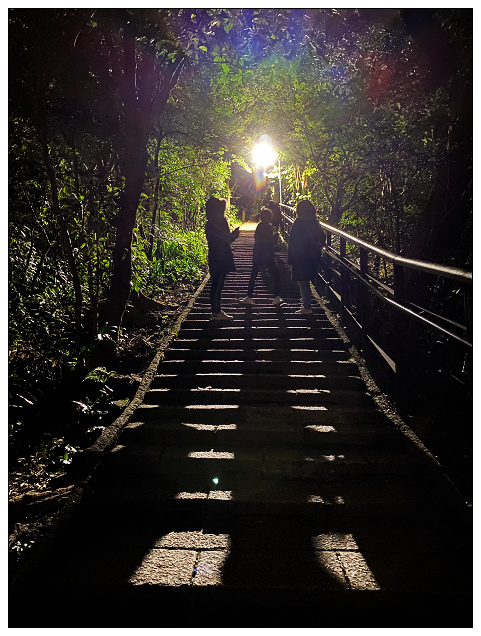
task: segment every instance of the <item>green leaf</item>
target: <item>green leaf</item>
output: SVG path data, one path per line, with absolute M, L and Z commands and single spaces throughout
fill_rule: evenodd
M 199 50 L 201 50 L 207 52 L 207 47 L 203 46 L 199 46 Z

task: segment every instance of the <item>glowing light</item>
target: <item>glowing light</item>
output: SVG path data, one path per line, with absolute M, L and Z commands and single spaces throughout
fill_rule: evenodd
M 185 492 L 180 492 L 175 495 L 174 499 L 207 499 L 208 494 L 207 493 L 197 492 L 191 492 L 193 493 Z
M 238 409 L 240 405 L 225 405 L 213 404 L 205 405 L 195 404 L 193 405 L 187 405 L 183 408 L 194 410 L 194 409 L 205 410 L 213 410 L 234 409 Z
M 212 480 L 215 485 L 217 485 L 219 483 L 219 479 L 217 478 L 213 478 L 213 480 Z
M 224 565 L 230 551 L 225 550 L 204 550 L 200 552 L 193 572 L 192 583 L 193 586 L 214 586 L 218 587 L 222 585 L 222 577 Z
M 334 426 L 328 425 L 308 425 L 304 428 L 308 429 L 313 430 L 317 432 L 324 433 L 329 433 L 336 432 L 336 430 Z
M 217 452 L 212 449 L 209 451 L 203 451 L 189 452 L 188 455 L 189 458 L 208 459 L 235 459 L 235 454 L 228 452 Z
M 207 499 L 212 500 L 231 500 L 233 499 L 232 495 L 232 491 L 221 491 L 215 490 L 210 492 Z
M 152 585 L 176 587 L 190 585 L 201 586 L 222 585 L 222 574 L 225 561 L 229 554 L 230 538 L 228 534 L 204 534 L 198 531 L 192 532 L 171 532 L 156 539 L 152 547 L 143 558 L 142 562 L 129 579 L 129 583 L 134 586 L 147 585 Z
M 360 550 L 352 534 L 329 533 L 311 537 L 317 561 L 322 569 L 332 574 L 345 589 L 354 590 L 381 590 L 380 586 Z
M 264 168 L 271 166 L 275 163 L 276 159 L 276 153 L 270 145 L 266 143 L 260 143 L 254 147 L 252 156 L 255 165 L 259 167 Z

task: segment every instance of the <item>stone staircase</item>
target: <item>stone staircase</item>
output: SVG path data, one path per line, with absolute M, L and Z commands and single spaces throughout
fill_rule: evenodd
M 227 277 L 223 308 L 235 317 L 230 323 L 211 323 L 207 283 L 160 366 L 143 404 L 104 463 L 91 496 L 79 506 L 74 522 L 51 556 L 48 567 L 32 577 L 26 595 L 31 614 L 14 607 L 15 625 L 21 627 L 464 627 L 471 625 L 470 512 L 441 471 L 379 411 L 344 343 L 319 305 L 309 317 L 294 313 L 300 307 L 299 293 L 288 277 L 285 248 L 277 254 L 283 282 L 283 306 L 273 307 L 267 281 L 259 274 L 252 308 L 237 303 L 246 293 L 252 253 L 253 229 L 247 224 L 234 245 L 237 272 Z

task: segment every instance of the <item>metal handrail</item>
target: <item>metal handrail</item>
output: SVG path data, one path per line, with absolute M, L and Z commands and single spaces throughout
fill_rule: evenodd
M 469 418 L 472 395 L 473 346 L 472 341 L 472 272 L 460 268 L 407 258 L 372 245 L 320 220 L 321 226 L 327 234 L 327 243 L 323 251 L 317 276 L 314 282 L 316 288 L 339 316 L 340 322 L 348 338 L 359 350 L 371 374 L 381 391 L 393 399 L 397 411 L 412 426 L 415 433 L 435 452 L 451 452 L 452 447 L 465 458 L 469 456 L 469 438 L 458 420 Z M 450 317 L 435 314 L 440 309 L 431 306 L 437 298 L 426 275 L 418 280 L 408 276 L 407 268 L 439 278 L 443 290 L 447 286 L 457 294 L 453 307 L 454 315 L 445 307 L 441 310 Z M 392 273 L 384 283 L 378 279 L 377 259 L 369 258 L 374 254 L 392 263 Z M 289 236 L 295 217 L 295 208 L 281 204 L 286 240 Z M 433 311 L 417 304 L 425 302 Z M 421 285 L 426 290 L 422 297 Z
M 443 334 L 453 338 L 472 349 L 472 344 L 463 338 L 432 321 L 406 306 L 395 300 L 384 295 L 371 283 L 358 272 L 359 267 L 348 267 L 350 273 L 354 276 L 364 285 L 380 298 L 394 307 L 403 312 L 436 329 Z M 353 266 L 352 262 L 345 259 L 345 261 L 335 254 L 330 253 L 331 257 L 346 267 L 346 261 Z M 420 307 L 412 305 L 421 311 L 426 311 L 437 318 L 445 320 L 443 316 L 439 316 Z M 449 321 L 465 330 L 466 326 L 459 325 L 453 321 Z M 388 290 L 392 293 L 392 290 Z
M 376 254 L 392 262 L 393 264 L 432 274 L 447 277 L 465 283 L 472 283 L 472 272 L 457 268 L 414 259 L 409 259 L 370 244 L 337 228 L 320 221 L 320 225 L 327 231 L 337 235 L 358 246 Z M 280 207 L 295 212 L 295 208 L 280 203 Z M 290 222 L 294 223 L 294 219 L 284 214 Z

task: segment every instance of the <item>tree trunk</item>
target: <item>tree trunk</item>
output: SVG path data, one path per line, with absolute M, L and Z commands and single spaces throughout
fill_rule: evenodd
M 123 145 L 121 166 L 125 182 L 117 222 L 116 242 L 113 253 L 113 270 L 109 296 L 105 306 L 102 323 L 110 325 L 113 337 L 117 339 L 126 305 L 130 295 L 132 266 L 131 257 L 132 232 L 135 226 L 137 210 L 144 182 L 147 163 L 147 142 L 154 123 L 165 110 L 170 92 L 177 83 L 184 61 L 170 61 L 165 69 L 156 68 L 154 42 L 144 49 L 140 61 L 137 55 L 135 27 L 127 14 L 120 41 L 114 42 L 107 27 L 104 33 L 111 56 L 110 60 L 112 76 L 118 89 L 123 104 L 122 123 L 125 136 Z
M 151 226 L 149 234 L 148 252 L 147 255 L 149 261 L 152 261 L 153 255 L 153 248 L 155 236 L 155 228 L 158 205 L 158 201 L 160 189 L 160 177 L 158 161 L 161 143 L 163 136 L 162 130 L 158 134 L 157 141 L 155 159 L 155 165 L 157 173 L 155 188 L 154 193 L 154 198 L 152 211 Z
M 138 147 L 126 153 L 129 158 L 125 163 L 124 173 L 125 177 L 125 185 L 117 218 L 117 225 L 116 240 L 113 255 L 113 271 L 109 296 L 105 309 L 103 321 L 113 328 L 117 334 L 121 324 L 124 311 L 130 294 L 132 266 L 131 253 L 132 234 L 135 226 L 137 210 L 144 181 L 146 168 L 146 161 L 145 144 L 137 143 Z

